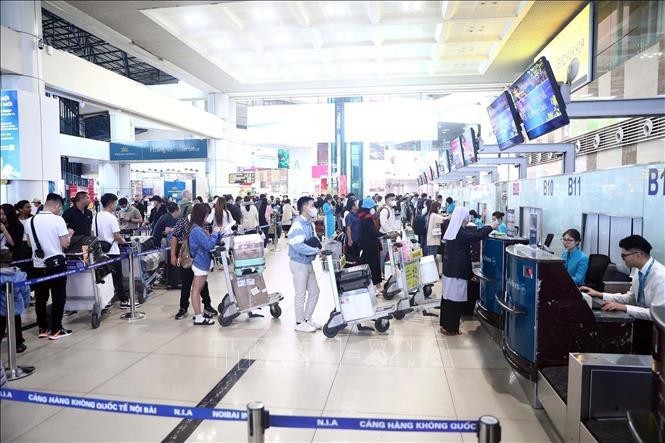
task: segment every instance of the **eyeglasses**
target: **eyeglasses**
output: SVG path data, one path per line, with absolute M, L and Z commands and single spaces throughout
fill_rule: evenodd
M 633 252 L 625 254 L 621 254 L 621 258 L 624 259 L 627 257 L 628 257 L 635 254 L 639 254 L 642 252 L 638 251 L 634 251 L 636 252 Z
M 575 241 L 574 239 L 570 238 L 562 238 L 561 241 L 567 243 L 567 242 L 571 242 Z

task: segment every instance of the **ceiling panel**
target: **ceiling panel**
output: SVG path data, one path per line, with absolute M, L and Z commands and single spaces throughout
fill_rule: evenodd
M 217 90 L 239 96 L 262 96 L 266 93 L 291 95 L 302 92 L 363 90 L 369 94 L 375 88 L 398 88 L 430 90 L 435 87 L 465 89 L 508 83 L 514 80 L 548 41 L 586 2 L 581 0 L 536 2 L 521 1 L 339 2 L 238 2 L 158 0 L 140 1 L 43 0 L 44 7 L 53 11 L 69 10 L 67 19 L 94 34 L 96 21 L 109 27 L 140 47 L 190 73 Z

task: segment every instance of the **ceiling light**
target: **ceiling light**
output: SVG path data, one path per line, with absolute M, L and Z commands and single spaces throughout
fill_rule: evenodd
M 275 19 L 275 14 L 273 10 L 268 8 L 262 5 L 262 6 L 253 10 L 252 14 L 254 18 L 258 21 L 262 22 L 271 21 Z
M 402 2 L 402 7 L 403 11 L 419 11 L 422 7 L 422 2 L 420 1 L 406 1 Z
M 329 2 L 325 7 L 325 11 L 328 16 L 335 17 L 347 15 L 348 11 L 346 5 L 340 2 Z

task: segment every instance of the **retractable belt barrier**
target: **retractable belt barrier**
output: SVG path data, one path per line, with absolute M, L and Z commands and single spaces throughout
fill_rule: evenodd
M 264 430 L 271 427 L 282 428 L 353 430 L 372 431 L 445 433 L 476 433 L 480 442 L 496 443 L 500 441 L 500 425 L 498 420 L 491 416 L 484 416 L 476 420 L 435 420 L 383 418 L 340 417 L 295 416 L 273 415 L 264 409 L 263 404 L 259 402 L 249 403 L 246 410 L 193 407 L 91 398 L 16 389 L 1 389 L 0 399 L 5 400 L 95 411 L 148 416 L 198 420 L 241 421 L 248 421 L 248 442 L 264 442 Z

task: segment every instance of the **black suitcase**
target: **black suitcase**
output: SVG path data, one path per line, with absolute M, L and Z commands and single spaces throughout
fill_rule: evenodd
M 167 282 L 166 283 L 167 289 L 180 289 L 182 285 L 181 282 L 181 272 L 180 267 L 174 266 L 170 263 L 170 259 L 166 259 L 166 278 Z
M 83 246 L 87 246 L 89 256 L 92 257 L 95 262 L 103 258 L 104 253 L 103 252 L 98 238 L 93 236 L 78 235 L 71 238 L 69 247 L 64 251 L 66 256 L 73 259 L 82 253 Z
M 336 273 L 336 277 L 338 289 L 341 293 L 355 290 L 367 287 L 372 284 L 371 277 L 371 272 L 367 264 L 355 266 L 348 268 L 344 268 Z

